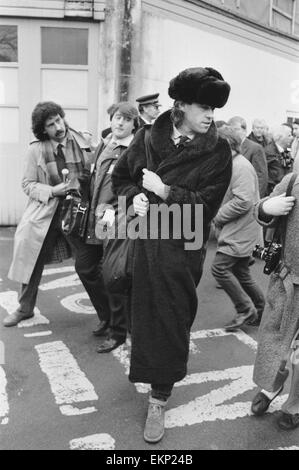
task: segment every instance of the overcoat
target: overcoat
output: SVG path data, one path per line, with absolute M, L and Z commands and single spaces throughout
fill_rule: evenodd
M 262 146 L 246 137 L 241 146 L 241 152 L 244 157 L 251 163 L 255 170 L 258 178 L 259 186 L 260 198 L 267 196 L 268 178 L 268 170 L 266 157 L 265 152 Z
M 48 171 L 43 155 L 42 148 L 42 142 L 35 141 L 30 144 L 25 163 L 24 175 L 22 181 L 22 187 L 25 193 L 29 198 L 26 208 L 16 231 L 14 241 L 13 259 L 8 274 L 9 279 L 25 284 L 28 284 L 44 241 L 48 231 L 59 202 L 58 197 L 52 197 L 52 188 Z M 81 148 L 85 163 L 89 160 L 86 152 L 88 145 L 80 134 L 72 130 L 71 133 Z
M 119 195 L 126 196 L 128 205 L 132 203 L 133 197 L 141 192 L 146 193 L 150 201 L 150 205 L 163 203 L 161 199 L 142 188 L 142 169 L 147 167 L 158 174 L 164 183 L 170 187 L 169 195 L 165 202 L 166 205 L 178 204 L 181 208 L 185 205 L 190 205 L 193 209 L 196 204 L 203 205 L 203 244 L 201 249 L 190 251 L 185 250 L 183 234 L 180 239 L 160 239 L 137 239 L 135 245 L 131 307 L 132 344 L 130 378 L 131 382 L 141 382 L 155 384 L 169 384 L 180 380 L 186 375 L 190 332 L 197 310 L 197 299 L 196 288 L 200 280 L 205 256 L 205 248 L 209 233 L 210 223 L 219 207 L 230 182 L 232 169 L 231 151 L 228 142 L 218 137 L 216 128 L 213 123 L 207 134 L 199 136 L 182 147 L 176 148 L 171 138 L 173 129 L 169 110 L 158 117 L 151 130 L 150 145 L 150 166 L 147 161 L 145 147 L 145 128 L 139 130 L 130 146 L 121 157 L 116 166 L 112 175 L 113 189 Z
M 215 224 L 221 228 L 218 239 L 217 251 L 221 252 L 234 257 L 246 257 L 251 256 L 253 249 L 257 243 L 261 243 L 262 239 L 262 229 L 258 224 L 254 216 L 254 206 L 259 200 L 259 191 L 257 175 L 252 165 L 244 156 L 239 154 L 233 158 L 233 171 L 231 181 L 222 205 L 217 214 L 214 220 Z
M 258 334 L 258 349 L 255 363 L 254 374 L 254 380 L 257 385 L 262 388 L 269 391 L 276 391 L 277 389 L 275 382 L 280 366 L 288 356 L 293 338 L 299 326 L 299 208 L 298 202 L 299 198 L 299 178 L 297 177 L 293 187 L 292 194 L 296 199 L 295 205 L 287 217 L 287 222 L 285 238 L 284 260 L 289 272 L 285 277 L 286 271 L 282 271 L 281 275 L 274 273 L 271 275 L 266 300 L 266 304 Z M 270 197 L 273 197 L 285 193 L 292 175 L 288 173 L 275 188 Z M 255 213 L 258 221 L 265 226 L 269 226 L 273 225 L 273 220 L 268 223 L 264 223 L 259 217 L 259 207 L 263 200 L 256 207 Z

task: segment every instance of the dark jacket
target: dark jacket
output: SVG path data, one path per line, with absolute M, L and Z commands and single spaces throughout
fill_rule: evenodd
M 147 126 L 149 125 L 139 114 L 139 128 L 144 128 L 142 127 Z
M 262 146 L 252 141 L 247 138 L 246 137 L 241 146 L 241 152 L 244 157 L 252 164 L 256 172 L 258 179 L 259 185 L 260 197 L 264 197 L 267 193 L 268 179 L 268 173 L 267 162 L 264 150 Z
M 263 136 L 262 140 L 258 140 L 252 131 L 248 136 L 248 139 L 260 145 L 264 148 L 269 144 L 268 140 Z
M 132 329 L 132 344 L 130 378 L 131 382 L 157 383 L 155 384 L 173 383 L 180 380 L 186 375 L 190 332 L 197 310 L 197 298 L 196 289 L 201 277 L 210 223 L 216 214 L 230 182 L 232 170 L 231 152 L 227 141 L 218 137 L 214 123 L 207 134 L 200 136 L 189 142 L 183 148 L 176 148 L 171 138 L 173 128 L 169 111 L 159 116 L 152 127 L 150 143 L 150 166 L 171 189 L 165 205 L 177 204 L 181 207 L 188 203 L 193 209 L 197 203 L 203 206 L 203 248 L 189 252 L 184 249 L 184 238 L 176 239 L 136 239 L 135 246 L 131 303 Z M 126 195 L 129 205 L 137 194 L 144 191 L 142 187 L 142 169 L 147 167 L 144 138 L 145 130 L 140 128 L 131 145 L 118 161 L 112 176 L 113 188 L 118 195 Z M 160 205 L 163 201 L 153 194 L 147 192 L 151 205 L 155 203 Z
M 272 192 L 274 188 L 282 179 L 286 174 L 281 164 L 281 155 L 274 141 L 273 141 L 267 145 L 265 149 L 266 156 L 267 160 L 268 170 L 268 195 Z
M 112 150 L 101 160 L 102 153 L 105 148 L 105 144 L 103 140 L 97 148 L 95 152 L 95 164 L 91 178 L 91 201 L 86 237 L 86 244 L 102 244 L 104 241 L 97 239 L 95 233 L 97 208 L 102 204 L 106 204 L 112 206 L 116 205 L 116 197 L 112 190 L 111 179 L 111 175 L 114 167 L 121 154 L 128 148 L 128 147 L 119 145 Z M 97 170 L 98 164 L 101 167 Z

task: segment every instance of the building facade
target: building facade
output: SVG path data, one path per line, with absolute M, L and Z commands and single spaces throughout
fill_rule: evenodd
M 218 68 L 232 87 L 231 97 L 227 106 L 216 113 L 216 119 L 227 119 L 233 115 L 243 115 L 249 123 L 256 117 L 265 118 L 271 126 L 299 116 L 299 0 L 84 0 L 0 0 L 0 225 L 15 225 L 21 217 L 26 201 L 21 189 L 24 156 L 32 136 L 30 128 L 30 115 L 36 103 L 43 100 L 58 101 L 66 111 L 68 123 L 76 129 L 92 131 L 97 141 L 101 129 L 108 125 L 107 106 L 121 99 L 133 100 L 143 94 L 159 92 L 164 110 L 172 104 L 166 92 L 169 80 L 184 68 L 200 65 Z

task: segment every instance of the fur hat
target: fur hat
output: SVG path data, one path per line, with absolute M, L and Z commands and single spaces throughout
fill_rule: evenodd
M 168 92 L 171 98 L 177 101 L 181 101 L 188 104 L 196 103 L 209 106 L 213 108 L 222 108 L 226 103 L 230 93 L 230 85 L 225 81 L 220 73 L 214 69 L 209 67 L 203 68 L 197 67 L 199 68 L 190 68 L 183 71 L 177 76 L 171 80 Z

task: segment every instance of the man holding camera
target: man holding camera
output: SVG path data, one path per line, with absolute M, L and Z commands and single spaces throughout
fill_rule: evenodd
M 271 227 L 277 224 L 277 218 L 284 216 L 285 220 L 282 238 L 282 256 L 278 268 L 271 275 L 267 295 L 267 301 L 259 332 L 258 347 L 254 370 L 253 381 L 261 388 L 252 401 L 252 412 L 257 416 L 263 415 L 268 409 L 271 403 L 282 391 L 289 372 L 286 366 L 289 359 L 292 365 L 291 387 L 287 401 L 282 405 L 282 411 L 278 417 L 278 426 L 284 430 L 292 430 L 299 426 L 299 363 L 298 359 L 299 333 L 299 245 L 298 237 L 299 229 L 299 209 L 296 203 L 299 196 L 299 180 L 296 174 L 292 173 L 285 176 L 269 197 L 256 204 L 256 218 L 262 225 Z M 293 176 L 293 184 L 289 184 Z M 278 223 L 281 225 L 281 218 Z

